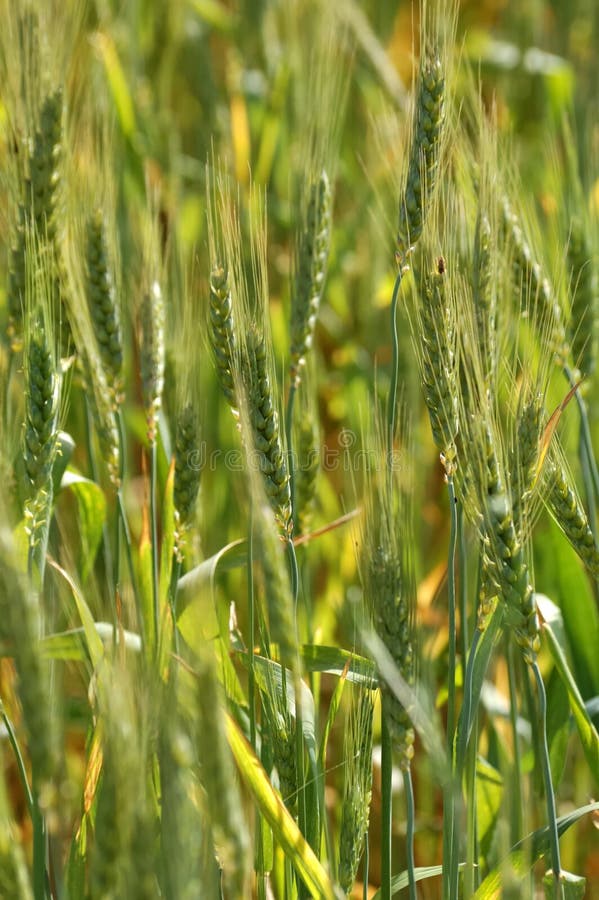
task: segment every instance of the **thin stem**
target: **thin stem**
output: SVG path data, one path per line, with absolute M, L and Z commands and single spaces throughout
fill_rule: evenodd
M 541 747 L 541 759 L 547 807 L 548 824 L 550 843 L 551 862 L 554 884 L 554 897 L 559 898 L 563 896 L 560 882 L 561 870 L 559 840 L 556 811 L 555 797 L 553 789 L 546 729 L 546 715 L 547 709 L 545 689 L 541 673 L 536 659 L 532 665 L 537 688 L 539 707 L 539 716 Z
M 406 801 L 406 849 L 407 869 L 409 884 L 409 896 L 410 900 L 417 900 L 415 874 L 414 847 L 415 819 L 415 812 L 413 786 L 411 772 L 409 766 L 403 773 L 404 790 Z
M 248 653 L 248 690 L 250 725 L 250 741 L 255 751 L 256 748 L 256 701 L 254 656 L 255 634 L 255 603 L 253 569 L 253 508 L 250 500 L 247 547 L 247 589 L 249 628 Z
M 35 900 L 46 900 L 47 895 L 46 890 L 47 881 L 46 864 L 46 837 L 45 824 L 37 799 L 35 789 L 34 790 L 34 800 L 32 810 L 33 840 L 33 891 Z
M 392 363 L 390 389 L 389 393 L 387 414 L 388 432 L 388 452 L 391 453 L 392 451 L 396 425 L 397 405 L 397 395 L 399 375 L 399 346 L 397 324 L 397 311 L 399 295 L 399 291 L 402 279 L 402 271 L 400 266 L 395 282 L 392 295 L 390 312 L 391 322 L 392 354 Z
M 369 874 L 369 833 L 367 832 L 365 839 L 363 858 L 363 900 L 368 900 Z
M 456 747 L 456 772 L 459 779 L 461 775 L 466 757 L 467 747 L 473 726 L 472 708 L 473 704 L 473 685 L 474 665 L 478 646 L 484 634 L 480 629 L 476 627 L 473 637 L 467 660 L 466 668 L 464 677 L 463 698 L 461 713 L 462 726 L 459 731 Z
M 85 403 L 85 430 L 86 448 L 91 478 L 97 484 L 99 484 L 99 475 L 96 457 L 92 435 L 93 433 L 93 417 L 88 400 L 86 398 Z M 105 574 L 108 592 L 108 596 L 114 601 L 110 579 L 113 567 L 108 527 L 105 520 L 102 525 L 102 541 L 104 560 Z M 119 583 L 115 581 L 115 588 Z M 114 616 L 114 607 L 112 611 Z
M 174 554 L 171 569 L 171 577 L 169 587 L 169 601 L 173 624 L 173 646 L 175 654 L 178 656 L 180 655 L 180 644 L 177 623 L 177 604 L 178 584 L 181 573 L 182 564 L 178 554 Z
M 154 623 L 156 639 L 158 641 L 160 622 L 158 575 L 158 540 L 157 517 L 156 501 L 157 485 L 157 443 L 154 439 L 150 446 L 150 522 L 152 547 L 152 589 L 154 616 Z
M 511 791 L 511 830 L 510 841 L 511 845 L 517 844 L 523 832 L 523 808 L 521 766 L 520 745 L 517 726 L 518 714 L 518 700 L 516 684 L 516 672 L 514 660 L 514 643 L 507 634 L 507 650 L 506 654 L 508 670 L 508 678 L 510 702 L 510 720 L 512 735 L 514 758 L 513 773 Z
M 456 597 L 455 564 L 457 540 L 458 518 L 457 503 L 452 475 L 447 475 L 447 482 L 450 518 L 450 531 L 448 557 L 448 615 L 449 623 L 448 666 L 448 699 L 447 722 L 447 743 L 450 760 L 453 753 L 453 742 L 455 727 L 455 687 L 456 665 Z
M 458 551 L 458 565 L 460 576 L 460 599 L 459 603 L 460 613 L 460 650 L 462 670 L 463 675 L 468 652 L 468 591 L 467 568 L 467 556 L 466 539 L 464 523 L 463 506 L 458 507 L 457 531 Z
M 392 872 L 392 739 L 383 709 L 381 725 L 381 780 L 382 784 L 381 813 L 381 879 L 380 896 L 381 900 L 391 900 L 392 892 L 391 882 Z
M 28 782 L 26 769 L 24 761 L 13 726 L 4 709 L 0 706 L 0 711 L 16 761 L 19 774 L 23 790 L 25 795 L 30 816 L 33 820 L 34 810 L 33 812 L 34 801 L 31 789 Z
M 597 540 L 597 522 L 594 491 L 591 467 L 589 456 L 586 445 L 584 441 L 582 424 L 581 422 L 579 437 L 579 455 L 584 484 L 585 488 L 586 504 L 589 522 L 593 535 Z
M 292 518 L 294 522 L 294 532 L 295 530 L 295 463 L 293 451 L 293 421 L 294 403 L 298 385 L 294 378 L 290 385 L 285 418 L 285 424 L 287 447 L 288 473 L 289 471 L 292 513 Z
M 467 803 L 467 856 L 464 874 L 464 898 L 472 897 L 477 886 L 477 873 L 478 845 L 477 822 L 476 773 L 477 756 L 478 750 L 476 737 L 477 729 L 477 717 L 475 715 L 473 729 L 475 737 L 468 743 L 468 751 L 466 781 Z
M 585 448 L 595 495 L 599 500 L 599 474 L 593 450 L 591 433 L 585 401 L 577 387 L 575 391 L 575 396 L 579 411 L 581 431 L 581 438 Z M 575 387 L 577 383 L 571 369 L 567 365 L 563 367 L 565 375 L 571 387 Z
M 448 757 L 452 762 L 452 771 L 455 776 L 453 748 L 455 724 L 456 693 L 455 689 L 456 673 L 456 594 L 455 565 L 457 542 L 458 518 L 453 476 L 448 473 L 447 478 L 448 496 L 450 511 L 450 531 L 448 557 L 448 625 L 449 630 L 448 659 L 448 698 L 447 721 L 447 743 Z M 448 861 L 447 874 L 443 876 L 446 883 L 447 895 L 451 900 L 456 900 L 458 888 L 458 842 L 456 804 L 456 781 L 453 777 L 447 786 L 445 794 L 445 808 L 448 820 L 446 824 L 444 812 L 444 842 L 447 855 L 444 854 L 444 870 Z

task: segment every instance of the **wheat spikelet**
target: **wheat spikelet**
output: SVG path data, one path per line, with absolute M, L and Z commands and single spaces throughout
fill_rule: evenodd
M 28 232 L 34 231 L 42 242 L 47 241 L 56 253 L 57 225 L 57 207 L 60 185 L 60 161 L 62 153 L 62 121 L 63 101 L 62 90 L 59 88 L 47 96 L 41 108 L 28 164 L 29 173 L 26 177 L 23 192 L 23 198 L 19 207 L 16 240 L 11 252 L 7 301 L 9 313 L 8 334 L 13 350 L 19 350 L 22 344 L 23 311 L 25 306 L 26 254 L 28 247 Z
M 193 454 L 197 451 L 199 443 L 199 423 L 198 418 L 191 404 L 187 404 L 178 415 L 176 429 L 175 448 L 174 506 L 179 528 L 185 530 L 192 520 L 200 484 L 200 471 L 193 463 Z
M 278 412 L 275 406 L 274 393 L 269 369 L 266 340 L 256 327 L 251 329 L 247 339 L 247 361 L 241 365 L 247 373 L 246 378 L 247 398 L 252 437 L 252 445 L 258 457 L 257 463 L 259 470 L 262 474 L 265 491 L 277 519 L 284 533 L 290 535 L 292 528 L 291 494 L 286 452 L 284 450 Z
M 386 648 L 401 675 L 408 684 L 413 684 L 415 673 L 413 622 L 415 605 L 415 594 L 412 559 L 410 554 L 411 514 L 407 489 L 399 483 L 399 468 L 395 460 L 389 471 L 390 458 L 383 435 L 384 429 L 380 414 L 377 410 L 373 428 L 373 449 L 375 457 L 381 464 L 380 468 L 371 466 L 365 509 L 365 522 L 363 528 L 360 569 L 366 608 L 371 616 L 375 632 Z M 404 708 L 386 682 L 382 679 L 381 688 L 383 712 L 398 755 L 400 768 L 407 769 L 413 756 L 415 736 L 408 711 Z
M 451 296 L 447 288 L 447 276 L 444 259 L 439 259 L 436 272 L 423 279 L 422 299 L 418 307 L 418 316 L 421 345 L 418 351 L 425 401 L 427 406 L 434 441 L 441 454 L 447 471 L 453 471 L 456 463 L 456 438 L 459 430 L 456 331 Z
M 116 297 L 114 278 L 110 262 L 105 217 L 99 208 L 88 220 L 87 227 L 86 259 L 87 263 L 87 299 L 95 336 L 97 341 L 108 384 L 113 393 L 117 402 L 120 398 L 123 361 L 123 342 L 119 308 Z
M 298 251 L 297 274 L 292 296 L 291 317 L 290 373 L 292 383 L 298 385 L 301 378 L 301 369 L 305 363 L 305 357 L 312 344 L 315 325 L 323 292 L 328 260 L 331 229 L 332 207 L 331 189 L 327 173 L 323 170 L 309 189 L 309 199 L 306 225 L 301 237 Z
M 564 466 L 554 457 L 550 462 L 546 478 L 547 504 L 557 524 L 587 568 L 595 580 L 599 578 L 599 552 L 586 513 L 569 476 Z
M 536 481 L 541 447 L 541 437 L 544 423 L 543 419 L 544 411 L 543 396 L 536 391 L 523 405 L 517 419 L 516 447 L 512 450 L 510 467 L 512 474 L 512 502 L 514 522 L 518 534 L 522 534 L 524 524 L 523 519 L 528 503 L 528 499 Z
M 421 236 L 437 178 L 441 135 L 444 119 L 444 101 L 445 79 L 443 63 L 438 52 L 433 49 L 424 54 L 420 67 L 416 102 L 405 184 L 400 203 L 397 242 L 400 268 L 405 266 L 408 257 Z
M 282 684 L 277 685 L 270 667 L 264 684 L 260 683 L 260 693 L 265 725 L 272 747 L 273 757 L 279 780 L 279 788 L 283 801 L 291 814 L 295 815 L 297 811 L 298 789 L 296 754 L 296 719 L 290 712 L 288 698 Z
M 483 372 L 488 391 L 490 389 L 494 379 L 496 355 L 496 312 L 497 300 L 495 286 L 495 276 L 493 261 L 491 224 L 487 215 L 479 209 L 475 231 L 473 262 L 473 296 L 481 358 L 484 368 Z
M 235 395 L 234 375 L 235 333 L 231 294 L 227 270 L 217 261 L 213 266 L 210 278 L 210 341 L 215 365 L 220 385 L 229 405 L 235 410 L 237 406 Z
M 508 201 L 504 199 L 502 212 L 503 220 L 503 228 L 512 260 L 514 284 L 523 310 L 529 305 L 533 320 L 540 331 L 547 332 L 558 364 L 564 365 L 567 360 L 569 351 L 560 303 L 539 262 L 535 260 L 531 247 L 527 240 L 518 217 L 513 211 Z
M 271 509 L 263 500 L 260 486 L 255 484 L 253 490 L 255 495 L 256 537 L 258 553 L 263 573 L 264 592 L 272 640 L 278 644 L 281 664 L 294 673 L 298 673 L 298 647 L 290 582 L 282 543 L 279 536 Z
M 309 529 L 316 490 L 316 485 L 320 468 L 319 429 L 313 402 L 304 400 L 297 429 L 298 435 L 295 445 L 297 449 L 297 463 L 295 475 L 295 516 L 296 522 L 295 533 L 299 535 L 307 533 Z M 304 399 L 308 393 L 304 392 Z
M 349 725 L 344 734 L 344 757 L 346 762 L 339 843 L 339 882 L 344 892 L 349 895 L 353 887 L 368 831 L 372 790 L 373 700 L 371 692 L 365 689 L 360 689 L 357 699 L 352 691 L 352 704 L 350 712 Z
M 506 623 L 511 626 L 528 662 L 533 662 L 540 647 L 539 628 L 534 597 L 534 591 L 525 557 L 525 549 L 517 533 L 508 489 L 506 488 L 495 449 L 495 437 L 488 424 L 484 429 L 486 452 L 487 493 L 483 515 L 485 524 L 484 547 L 484 561 L 487 577 L 494 583 L 500 599 L 505 605 Z
M 595 370 L 596 364 L 599 333 L 598 328 L 599 302 L 599 281 L 587 232 L 581 219 L 576 216 L 571 219 L 567 258 L 569 271 L 571 296 L 570 329 L 573 359 L 584 377 L 591 376 Z

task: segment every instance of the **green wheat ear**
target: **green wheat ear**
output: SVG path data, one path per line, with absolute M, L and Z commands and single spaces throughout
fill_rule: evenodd
M 571 223 L 567 259 L 569 270 L 571 300 L 570 329 L 573 358 L 582 375 L 586 378 L 592 375 L 596 368 L 599 334 L 599 279 L 588 236 L 582 221 L 579 217 L 573 217 Z
M 257 327 L 252 327 L 247 338 L 247 361 L 242 366 L 246 371 L 248 411 L 253 441 L 253 446 L 258 456 L 258 463 L 266 493 L 276 518 L 285 534 L 290 535 L 292 527 L 292 514 L 290 481 L 278 412 L 275 405 L 275 396 L 269 371 L 267 345 L 264 336 Z
M 87 269 L 87 299 L 92 322 L 107 380 L 116 402 L 120 401 L 123 361 L 123 342 L 119 308 L 116 297 L 114 279 L 109 253 L 105 219 L 101 210 L 97 210 L 88 220 L 86 253 Z
M 441 136 L 445 116 L 444 107 L 445 82 L 444 69 L 439 54 L 434 51 L 426 53 L 421 63 L 406 179 L 400 203 L 397 242 L 399 263 L 402 268 L 422 234 L 425 220 L 428 213 L 438 173 Z
M 305 230 L 301 236 L 298 253 L 297 274 L 292 296 L 291 313 L 291 351 L 290 368 L 292 384 L 298 385 L 301 378 L 301 370 L 305 363 L 306 355 L 312 345 L 315 325 L 324 288 L 329 253 L 332 219 L 332 200 L 331 189 L 327 173 L 323 170 L 317 180 L 311 185 Z
M 418 351 L 420 362 L 425 401 L 429 414 L 433 438 L 448 472 L 455 468 L 457 455 L 456 440 L 459 428 L 459 399 L 455 318 L 447 283 L 447 274 L 444 260 L 440 259 L 436 271 L 423 279 L 422 298 L 418 308 L 421 346 Z
M 60 175 L 60 165 L 62 154 L 62 128 L 63 94 L 60 88 L 46 97 L 40 111 L 38 123 L 28 161 L 28 174 L 25 180 L 22 199 L 19 207 L 16 240 L 11 252 L 7 298 L 9 315 L 8 334 L 13 350 L 19 350 L 22 345 L 23 314 L 25 303 L 26 269 L 27 234 L 33 230 L 42 242 L 47 241 L 53 248 L 56 257 L 57 221 L 57 207 L 61 184 Z
M 180 412 L 177 419 L 175 447 L 174 505 L 179 527 L 183 532 L 192 521 L 200 483 L 200 471 L 194 464 L 194 453 L 198 451 L 200 433 L 198 417 L 192 406 L 188 404 Z
M 372 789 L 373 718 L 374 706 L 372 692 L 363 688 L 359 688 L 357 698 L 353 690 L 348 727 L 344 736 L 345 777 L 342 806 L 339 845 L 339 882 L 346 895 L 350 894 L 355 882 L 369 826 Z
M 233 410 L 237 410 L 234 379 L 234 357 L 236 346 L 234 317 L 228 271 L 225 266 L 215 262 L 210 277 L 210 317 L 209 326 L 210 342 L 218 379 L 222 390 L 228 403 Z

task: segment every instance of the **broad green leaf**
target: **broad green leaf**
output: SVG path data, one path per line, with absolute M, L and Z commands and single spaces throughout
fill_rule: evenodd
M 62 632 L 48 635 L 42 638 L 40 645 L 43 653 L 46 658 L 77 661 L 85 661 L 88 657 L 85 648 L 85 632 L 83 628 L 77 628 Z M 134 653 L 140 653 L 142 646 L 141 637 L 136 633 L 121 629 L 116 629 L 116 641 L 117 645 L 122 641 L 126 649 Z M 112 624 L 107 622 L 95 622 L 95 629 L 105 647 L 112 647 L 115 636 L 115 630 Z
M 323 672 L 340 676 L 344 675 L 347 681 L 362 684 L 367 687 L 377 687 L 377 675 L 376 666 L 370 659 L 340 648 L 329 646 L 307 644 L 302 646 L 301 653 L 305 670 L 309 672 Z
M 49 564 L 62 576 L 69 586 L 71 590 L 83 628 L 84 636 L 87 649 L 94 671 L 100 662 L 104 654 L 104 648 L 100 637 L 97 632 L 94 620 L 91 612 L 84 598 L 76 584 L 69 574 L 55 561 L 50 559 Z
M 468 743 L 491 655 L 498 639 L 503 619 L 503 611 L 500 603 L 495 609 L 486 628 L 479 641 L 474 653 L 474 657 L 468 659 L 466 668 L 465 681 L 471 681 L 471 692 L 469 704 L 464 703 L 459 716 L 455 740 L 455 748 L 456 768 L 458 773 L 463 771 Z
M 479 757 L 476 764 L 476 809 L 480 854 L 483 859 L 487 857 L 493 838 L 503 797 L 504 789 L 503 780 L 501 774 L 483 758 Z
M 252 794 L 262 814 L 272 828 L 274 837 L 282 848 L 313 897 L 317 897 L 323 900 L 334 900 L 335 893 L 329 877 L 271 784 L 266 773 L 250 745 L 231 716 L 227 713 L 227 732 L 229 744 L 241 776 L 246 786 Z
M 585 896 L 586 886 L 586 878 L 561 870 L 559 882 L 562 888 L 562 895 L 563 900 L 579 900 Z M 543 882 L 545 893 L 547 900 L 552 900 L 555 896 L 555 879 L 552 873 L 547 873 L 544 877 Z
M 551 519 L 539 534 L 535 544 L 535 557 L 538 561 L 538 571 L 543 573 L 543 589 L 561 609 L 565 631 L 570 649 L 573 671 L 582 696 L 586 698 L 599 693 L 599 655 L 596 650 L 599 645 L 599 615 L 589 578 L 575 552 Z
M 223 547 L 215 554 L 202 562 L 180 578 L 178 584 L 178 598 L 182 608 L 195 597 L 197 591 L 207 585 L 211 585 L 218 569 L 228 570 L 246 565 L 247 561 L 247 541 L 239 539 Z
M 62 477 L 61 490 L 70 490 L 75 497 L 77 503 L 79 522 L 79 532 L 81 547 L 81 556 L 79 564 L 79 572 L 82 583 L 85 583 L 94 566 L 95 558 L 102 539 L 103 528 L 106 517 L 106 501 L 102 489 L 94 482 L 71 470 L 67 470 Z
M 546 687 L 547 699 L 547 739 L 548 743 L 553 787 L 557 790 L 563 774 L 571 728 L 570 708 L 568 693 L 565 685 L 556 668 L 553 668 Z
M 571 709 L 585 755 L 595 782 L 599 784 L 599 736 L 589 716 L 577 685 L 569 668 L 565 655 L 556 638 L 551 626 L 545 621 L 542 630 L 547 640 L 547 645 L 559 674 L 567 690 Z
M 545 827 L 530 834 L 512 848 L 507 858 L 503 859 L 495 869 L 487 876 L 474 894 L 475 900 L 497 900 L 501 896 L 502 882 L 502 872 L 508 864 L 513 872 L 525 875 L 537 861 L 541 859 L 550 850 L 549 828 Z M 574 824 L 585 816 L 599 810 L 599 801 L 579 808 L 568 814 L 557 819 L 557 826 L 560 837 Z
M 416 867 L 414 871 L 414 877 L 415 883 L 442 876 L 442 865 L 436 865 L 434 866 Z M 391 878 L 391 894 L 393 896 L 409 887 L 409 878 L 407 870 Z M 371 900 L 381 900 L 381 890 L 379 889 L 372 895 Z M 459 863 L 459 870 L 463 870 L 465 863 Z

